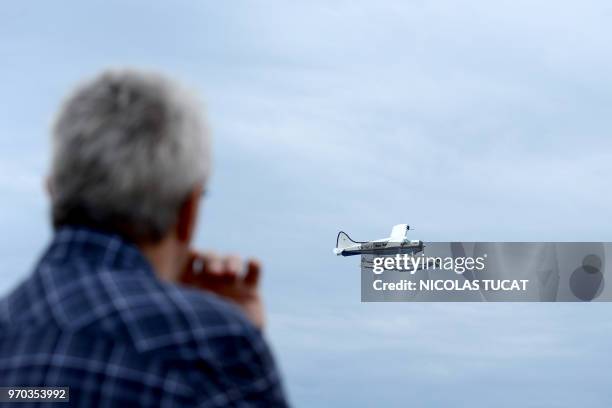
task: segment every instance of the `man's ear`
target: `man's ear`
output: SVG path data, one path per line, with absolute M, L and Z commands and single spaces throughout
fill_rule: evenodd
M 197 222 L 199 204 L 202 193 L 202 187 L 196 187 L 191 192 L 181 207 L 179 211 L 176 227 L 176 235 L 179 242 L 189 244 L 191 241 Z

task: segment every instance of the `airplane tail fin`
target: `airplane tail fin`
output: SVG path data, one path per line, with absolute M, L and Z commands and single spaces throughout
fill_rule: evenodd
M 337 254 L 341 253 L 343 249 L 347 248 L 357 243 L 357 242 L 351 239 L 345 232 L 341 231 L 340 231 L 337 236 L 336 248 L 335 248 L 334 252 Z

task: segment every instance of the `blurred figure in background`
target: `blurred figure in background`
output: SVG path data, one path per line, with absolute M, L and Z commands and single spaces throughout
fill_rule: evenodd
M 77 406 L 287 406 L 278 373 L 262 332 L 264 317 L 258 289 L 260 266 L 254 259 L 245 264 L 238 258 L 199 254 L 191 249 L 200 200 L 210 171 L 210 150 L 208 133 L 197 103 L 189 93 L 160 75 L 128 70 L 107 71 L 78 87 L 61 108 L 53 130 L 53 160 L 48 185 L 51 200 L 54 237 L 30 277 L 0 302 L 0 386 L 70 386 L 70 402 Z

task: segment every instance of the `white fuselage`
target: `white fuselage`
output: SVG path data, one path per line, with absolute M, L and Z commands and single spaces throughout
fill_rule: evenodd
M 333 251 L 338 255 L 347 256 L 366 254 L 378 254 L 382 255 L 386 254 L 405 253 L 416 253 L 423 250 L 423 242 L 419 240 L 405 240 L 401 242 L 394 242 L 387 239 L 383 239 L 361 243 L 355 243 L 357 244 L 341 249 L 337 248 Z

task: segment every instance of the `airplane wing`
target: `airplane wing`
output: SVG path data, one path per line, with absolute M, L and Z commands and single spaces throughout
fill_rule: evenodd
M 405 240 L 409 228 L 408 224 L 398 224 L 393 227 L 391 233 L 389 240 L 391 242 L 401 242 Z

